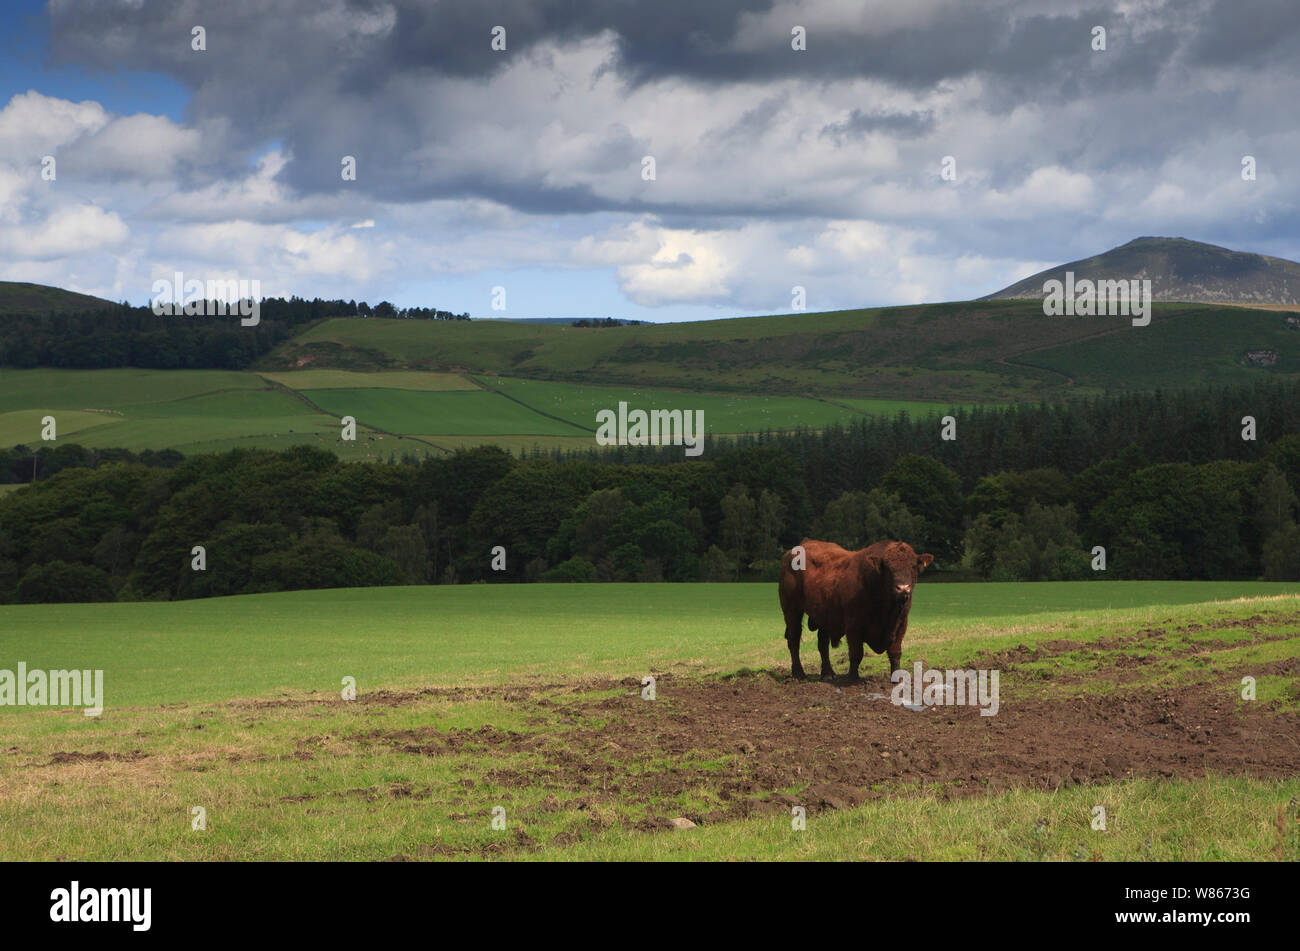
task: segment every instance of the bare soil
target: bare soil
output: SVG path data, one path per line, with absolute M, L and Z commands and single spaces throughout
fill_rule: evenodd
M 1226 683 L 1058 700 L 1010 698 L 1004 682 L 1000 711 L 983 717 L 977 707 L 933 706 L 917 711 L 890 703 L 884 678 L 852 685 L 794 681 L 779 673 L 761 672 L 706 679 L 659 678 L 656 700 L 643 700 L 638 680 L 586 683 L 585 690 L 624 688 L 618 696 L 562 701 L 572 726 L 530 735 L 486 727 L 442 732 L 432 727 L 368 736 L 412 756 L 436 756 L 479 750 L 535 754 L 540 765 L 524 770 L 502 767 L 486 774 L 493 785 L 545 791 L 542 806 L 517 805 L 513 814 L 526 822 L 529 811 L 584 810 L 600 803 L 643 804 L 650 813 L 636 829 L 666 829 L 677 814 L 701 825 L 804 806 L 810 814 L 858 805 L 880 797 L 922 791 L 944 798 L 985 794 L 1015 787 L 1043 790 L 1139 777 L 1198 778 L 1210 775 L 1288 778 L 1300 772 L 1300 715 L 1262 703 L 1238 706 Z M 719 804 L 708 811 L 670 813 L 664 802 L 710 790 Z M 555 705 L 554 692 L 532 695 L 514 688 L 500 692 L 530 705 Z

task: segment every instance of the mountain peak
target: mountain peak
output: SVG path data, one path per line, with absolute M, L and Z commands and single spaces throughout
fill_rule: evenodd
M 990 295 L 983 299 L 1042 298 L 1044 281 L 1063 280 L 1066 271 L 1074 272 L 1075 280 L 1105 280 L 1150 279 L 1151 283 L 1154 300 L 1212 303 L 1233 303 L 1290 308 L 1300 307 L 1300 264 L 1284 259 L 1230 249 L 1181 237 L 1141 236 L 1101 254 L 1047 269 Z

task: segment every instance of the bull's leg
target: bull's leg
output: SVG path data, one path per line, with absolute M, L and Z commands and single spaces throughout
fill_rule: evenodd
M 791 676 L 796 679 L 806 679 L 806 675 L 802 667 L 799 654 L 803 623 L 803 617 L 801 613 L 792 618 L 787 613 L 786 620 L 786 638 L 791 658 Z
M 834 673 L 830 657 L 830 650 L 831 634 L 824 628 L 818 633 L 818 647 L 821 658 L 821 668 L 820 679 L 825 682 L 831 682 L 834 678 Z
M 863 643 L 861 637 L 850 633 L 848 637 L 849 645 L 849 681 L 856 682 L 860 681 L 859 667 L 863 657 Z
M 890 675 L 892 681 L 892 675 L 896 670 L 900 669 L 901 651 L 903 641 L 907 628 L 907 619 L 904 618 L 897 631 L 888 648 L 888 656 L 890 664 Z

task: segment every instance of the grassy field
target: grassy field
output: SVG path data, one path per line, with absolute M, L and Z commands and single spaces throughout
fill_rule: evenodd
M 428 372 L 356 373 L 334 370 L 307 370 L 262 376 L 255 373 L 216 371 L 93 370 L 87 371 L 38 369 L 0 372 L 0 447 L 43 445 L 41 419 L 48 414 L 56 418 L 58 440 L 94 448 L 175 449 L 187 454 L 243 448 L 279 449 L 298 444 L 316 445 L 353 460 L 376 460 L 395 452 L 438 453 L 480 440 L 509 442 L 512 448 L 580 436 L 582 431 L 534 413 L 502 397 L 485 392 L 465 376 Z M 358 418 L 358 440 L 349 443 L 339 439 L 343 414 Z M 376 431 L 376 426 L 413 439 L 407 441 Z M 444 434 L 436 439 L 420 435 L 443 427 Z
M 1106 378 L 1112 389 L 1145 389 L 1186 386 L 1188 354 L 1195 352 L 1216 354 L 1218 358 L 1200 368 L 1197 375 L 1201 382 L 1221 384 L 1246 383 L 1263 375 L 1300 373 L 1300 348 L 1296 347 L 1300 333 L 1285 324 L 1284 315 L 1266 311 L 1237 310 L 1228 314 L 1211 308 L 1162 320 L 1159 311 L 1143 333 L 1105 336 L 1027 355 L 1023 358 L 1082 380 Z M 1247 366 L 1243 359 L 1245 351 L 1273 349 L 1278 355 L 1278 362 L 1269 368 Z
M 184 453 L 225 451 L 234 448 L 280 448 L 303 443 L 321 446 L 353 459 L 386 458 L 389 451 L 439 452 L 492 443 L 513 451 L 592 448 L 597 409 L 616 408 L 620 399 L 638 407 L 703 410 L 707 432 L 722 434 L 821 426 L 863 415 L 925 414 L 946 411 L 947 404 L 853 398 L 835 401 L 794 396 L 759 396 L 649 388 L 614 388 L 499 377 L 417 370 L 363 372 L 337 369 L 310 369 L 276 372 L 106 370 L 84 371 L 40 369 L 0 373 L 0 447 L 40 444 L 42 417 L 54 415 L 59 439 L 93 448 L 176 449 Z M 341 417 L 352 416 L 358 421 L 358 441 L 344 444 L 339 438 Z
M 770 664 L 785 652 L 775 586 L 753 584 L 606 584 L 568 585 L 418 586 L 295 592 L 163 603 L 0 606 L 0 646 L 34 667 L 90 666 L 110 671 L 115 704 L 193 702 L 329 689 L 346 673 L 368 686 L 465 686 L 560 676 L 630 676 L 675 665 L 715 670 Z M 1064 630 L 1156 614 L 1170 607 L 1226 599 L 1300 593 L 1300 582 L 1136 582 L 929 584 L 913 609 L 908 645 L 942 642 L 947 650 L 994 647 L 1023 630 Z M 492 632 L 490 637 L 468 633 L 471 629 Z M 13 711 L 0 706 L 0 719 Z
M 1131 777 L 1046 790 L 1015 784 L 949 802 L 949 784 L 882 778 L 872 802 L 815 812 L 800 835 L 777 813 L 708 822 L 688 834 L 645 831 L 649 815 L 707 814 L 730 805 L 717 786 L 741 754 L 706 748 L 673 753 L 654 744 L 683 725 L 689 691 L 703 691 L 710 708 L 741 692 L 790 691 L 776 595 L 770 585 L 483 585 L 300 592 L 176 603 L 0 607 L 0 640 L 7 667 L 104 669 L 105 713 L 94 719 L 75 711 L 0 707 L 0 810 L 17 834 L 0 839 L 0 858 L 347 859 L 469 857 L 1071 859 L 1084 838 L 1086 858 L 1295 858 L 1288 832 L 1277 832 L 1277 806 L 1300 792 L 1297 777 Z M 1060 703 L 1060 714 L 1116 691 L 1132 699 L 1190 687 L 1216 691 L 1230 712 L 1241 670 L 1258 671 L 1260 701 L 1283 717 L 1300 706 L 1294 663 L 1300 655 L 1300 585 L 1134 582 L 1030 585 L 924 585 L 917 598 L 903 661 L 953 667 L 989 651 L 1005 669 L 1004 706 Z M 817 787 L 757 772 L 754 781 L 776 796 L 813 797 Z M 793 699 L 810 714 L 844 697 L 835 687 L 811 684 Z M 1100 800 L 1115 817 L 1107 836 L 1088 837 L 1088 809 Z M 594 763 L 609 771 L 628 795 L 581 784 Z M 660 678 L 661 704 L 642 704 L 635 695 L 647 673 Z M 868 655 L 867 689 L 884 688 L 885 659 Z M 505 834 L 489 826 L 493 803 L 507 803 L 511 824 Z M 195 804 L 207 809 L 208 830 L 192 832 L 188 815 Z M 1142 663 L 1125 662 L 1138 635 L 1152 656 Z M 356 677 L 357 703 L 340 700 L 342 678 Z M 623 758 L 639 729 L 653 746 Z M 791 727 L 792 746 L 811 738 Z M 805 637 L 805 665 L 816 649 Z
M 257 389 L 266 386 L 255 374 L 233 371 L 188 370 L 178 371 L 132 369 L 80 370 L 43 369 L 19 370 L 0 370 L 0 413 L 42 406 L 53 409 L 121 409 L 125 403 L 165 403 L 205 394 L 234 389 Z
M 583 432 L 582 428 L 542 415 L 501 396 L 481 390 L 468 391 L 422 392 L 410 390 L 354 389 L 303 390 L 314 403 L 339 416 L 350 415 L 373 426 L 396 433 L 436 432 L 460 435 L 537 435 L 580 436 Z
M 252 373 L 202 370 L 170 371 L 115 369 L 90 371 L 37 369 L 0 372 L 0 448 L 16 445 L 41 446 L 42 417 L 55 416 L 58 441 L 75 443 L 92 448 L 173 449 L 189 453 L 237 448 L 281 448 L 301 441 L 327 447 L 349 459 L 381 458 L 373 445 L 379 437 L 361 423 L 357 442 L 341 442 L 339 420 L 315 408 L 289 391 Z
M 42 444 L 43 420 L 48 416 L 54 416 L 56 424 L 56 434 L 64 439 L 91 429 L 108 427 L 120 423 L 122 418 L 106 413 L 45 408 L 0 413 L 0 446 L 9 447 L 22 444 L 32 447 Z
M 367 388 L 432 391 L 476 390 L 474 382 L 462 374 L 427 371 L 388 371 L 364 372 L 330 369 L 302 369 L 282 372 L 262 372 L 261 376 L 294 390 L 343 389 L 360 389 Z
M 1243 366 L 1241 353 L 1252 348 L 1286 349 L 1295 332 L 1285 325 L 1285 313 L 1225 305 L 1155 304 L 1151 326 L 1136 329 L 1125 317 L 1046 318 L 1039 300 L 978 301 L 601 329 L 491 321 L 327 320 L 292 340 L 266 360 L 267 366 L 290 366 L 304 358 L 331 365 L 371 368 L 463 368 L 485 374 L 561 382 L 805 397 L 994 402 L 1042 397 L 1057 393 L 1089 393 L 1251 379 L 1270 374 L 1300 372 L 1292 356 L 1269 369 Z
M 706 431 L 719 434 L 751 432 L 760 429 L 778 430 L 805 427 L 817 429 L 832 423 L 843 423 L 860 414 L 893 416 L 905 412 L 915 415 L 939 412 L 947 408 L 935 403 L 861 399 L 831 401 L 791 396 L 760 396 L 690 392 L 641 387 L 625 388 L 492 377 L 479 377 L 482 384 L 538 410 L 563 418 L 576 425 L 594 428 L 597 411 L 617 408 L 620 401 L 628 402 L 629 408 L 652 409 L 687 409 L 703 411 Z

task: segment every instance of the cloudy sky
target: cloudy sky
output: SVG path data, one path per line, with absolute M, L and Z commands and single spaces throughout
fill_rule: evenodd
M 263 294 L 379 299 L 492 316 L 492 288 L 506 288 L 504 316 L 618 316 L 667 321 L 790 311 L 792 286 L 804 286 L 809 311 L 978 297 L 1049 265 L 1093 254 L 1141 235 L 1177 235 L 1299 260 L 1300 4 L 1285 0 L 1130 1 L 1114 4 L 996 0 L 467 0 L 463 2 L 252 0 L 6 0 L 0 29 L 0 279 L 58 285 L 140 305 L 159 276 L 260 279 Z M 1256 180 L 1241 177 L 1245 155 L 1255 156 Z M 355 158 L 356 180 L 343 180 L 344 156 Z M 495 26 L 505 27 L 505 50 L 492 49 Z M 804 28 L 807 49 L 793 50 L 795 27 Z M 194 50 L 194 27 L 203 26 L 206 50 Z M 956 177 L 940 174 L 949 155 Z

